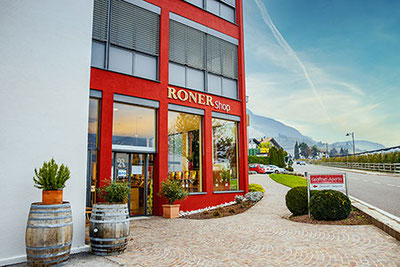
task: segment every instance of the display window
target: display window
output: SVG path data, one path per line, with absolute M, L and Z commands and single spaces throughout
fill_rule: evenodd
M 168 113 L 168 178 L 180 180 L 182 184 L 182 186 L 190 192 L 203 192 L 202 179 L 202 116 L 192 114 L 170 111 Z
M 112 139 L 113 149 L 136 151 L 155 152 L 156 126 L 156 110 L 152 108 L 148 108 L 134 105 L 115 102 L 114 104 L 113 121 L 113 134 Z
M 88 130 L 88 143 L 87 166 L 88 170 L 87 185 L 87 195 L 86 206 L 91 207 L 96 201 L 96 195 L 97 171 L 97 163 L 99 132 L 99 125 L 100 103 L 100 99 L 96 98 L 89 98 L 89 107 Z
M 213 142 L 213 191 L 232 191 L 239 190 L 238 163 L 237 126 L 237 122 L 214 118 L 212 120 Z

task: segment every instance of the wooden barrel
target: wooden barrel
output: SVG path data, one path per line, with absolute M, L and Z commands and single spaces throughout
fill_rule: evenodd
M 90 236 L 91 252 L 97 255 L 115 255 L 123 253 L 126 250 L 128 241 L 130 224 L 127 204 L 94 204 L 92 212 L 90 222 L 89 232 Z
M 41 203 L 32 203 L 27 223 L 26 234 L 26 251 L 28 263 L 31 266 L 47 266 L 56 265 L 60 266 L 68 263 L 69 259 L 73 233 L 72 216 L 71 205 L 67 201 L 62 204 L 50 205 L 41 205 Z

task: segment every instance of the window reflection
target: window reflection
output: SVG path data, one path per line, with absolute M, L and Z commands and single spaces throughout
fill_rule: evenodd
M 237 190 L 239 189 L 238 178 L 238 164 L 237 160 L 238 156 L 237 139 L 237 124 L 236 122 L 212 118 L 213 140 L 213 185 L 214 191 L 226 191 Z
M 150 108 L 145 108 L 127 104 L 118 103 L 114 103 L 113 124 L 113 138 L 112 136 L 113 145 L 120 145 L 137 147 L 142 148 L 155 148 L 155 110 Z
M 91 207 L 96 201 L 96 192 L 95 192 L 97 177 L 97 149 L 98 151 L 99 126 L 100 99 L 90 98 L 89 103 L 88 133 L 88 152 L 87 165 L 88 171 L 87 176 L 88 174 L 87 181 L 87 200 L 86 206 Z
M 201 116 L 170 111 L 168 111 L 168 164 L 169 178 L 181 180 L 182 186 L 190 192 L 202 192 L 202 179 L 201 140 Z

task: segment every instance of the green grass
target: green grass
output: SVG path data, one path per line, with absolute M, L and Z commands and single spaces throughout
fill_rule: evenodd
M 291 175 L 285 174 L 269 174 L 270 178 L 274 180 L 276 182 L 292 188 L 298 186 L 307 186 L 307 181 L 305 178 L 298 176 Z

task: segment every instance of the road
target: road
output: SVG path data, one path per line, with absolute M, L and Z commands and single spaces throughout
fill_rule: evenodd
M 348 182 L 348 191 L 349 195 L 359 199 L 378 208 L 398 217 L 400 217 L 400 176 L 392 176 L 389 174 L 371 173 L 373 172 L 364 173 L 363 171 L 339 169 L 330 167 L 311 165 L 298 165 L 294 164 L 293 166 L 296 171 L 302 173 L 306 172 L 311 173 L 341 173 L 345 172 L 347 174 Z

